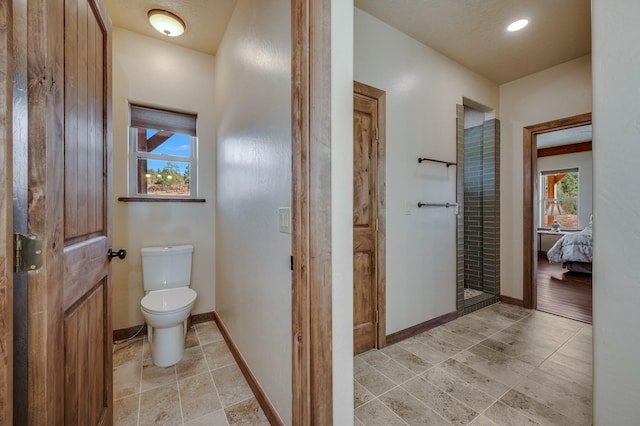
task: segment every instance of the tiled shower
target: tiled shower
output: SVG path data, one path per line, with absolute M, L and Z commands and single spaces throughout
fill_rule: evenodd
M 460 208 L 457 223 L 457 309 L 460 316 L 497 302 L 500 292 L 500 214 L 499 203 L 500 165 L 499 146 L 500 136 L 499 121 L 488 114 L 458 104 L 457 109 L 457 198 Z

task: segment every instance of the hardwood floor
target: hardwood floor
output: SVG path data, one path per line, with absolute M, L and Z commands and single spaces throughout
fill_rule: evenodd
M 538 258 L 537 301 L 537 309 L 546 312 L 588 323 L 592 323 L 592 274 L 585 274 L 568 271 L 556 263 L 549 263 L 545 254 L 540 254 Z

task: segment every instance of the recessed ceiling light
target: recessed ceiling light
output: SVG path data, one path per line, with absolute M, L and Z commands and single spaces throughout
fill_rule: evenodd
M 529 22 L 528 19 L 520 19 L 510 24 L 506 29 L 510 32 L 515 32 L 520 30 L 527 26 Z
M 174 14 L 165 10 L 157 9 L 153 9 L 148 12 L 148 18 L 150 23 L 158 32 L 171 37 L 179 36 L 185 32 L 185 25 L 184 21 Z

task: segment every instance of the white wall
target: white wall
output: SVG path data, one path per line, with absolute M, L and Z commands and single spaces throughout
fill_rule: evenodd
M 640 68 L 640 29 L 637 24 L 637 18 L 640 14 L 640 3 L 636 0 L 593 0 L 593 78 L 594 100 L 593 116 L 594 122 L 594 262 L 593 266 L 594 354 L 594 424 L 636 425 L 640 416 L 640 370 L 637 364 L 640 359 L 640 209 L 638 161 L 640 157 L 640 86 L 639 82 Z
M 437 208 L 417 208 L 417 202 L 454 202 L 456 194 L 456 168 L 435 164 L 418 164 L 417 157 L 428 157 L 441 160 L 456 161 L 456 104 L 461 104 L 466 97 L 493 109 L 498 109 L 498 86 L 364 12 L 356 8 L 355 12 L 354 79 L 386 91 L 387 111 L 386 157 L 387 271 L 387 335 L 456 310 L 456 218 L 453 209 Z
M 578 184 L 579 192 L 578 196 L 579 200 L 578 211 L 578 229 L 584 229 L 588 224 L 592 213 L 593 185 L 593 157 L 592 152 L 581 152 L 579 153 L 567 154 L 538 158 L 538 171 L 547 171 L 578 168 L 579 172 L 579 180 Z M 542 241 L 542 250 L 547 251 L 557 239 L 555 236 L 543 236 Z
M 285 423 L 291 424 L 292 398 L 291 371 L 291 274 L 290 269 L 291 235 L 279 232 L 278 207 L 291 205 L 291 19 L 290 2 L 286 0 L 239 0 L 218 51 L 215 77 L 218 148 L 217 153 L 218 190 L 216 233 L 217 265 L 216 310 L 257 379 Z
M 332 270 L 332 286 L 333 390 L 333 424 L 337 426 L 352 424 L 354 411 L 353 392 L 353 228 L 353 138 L 353 64 L 354 60 L 353 41 L 354 24 L 353 17 L 353 3 L 342 0 L 332 0 L 331 5 L 331 156 L 332 168 L 331 172 Z
M 501 294 L 522 300 L 523 296 L 523 201 L 522 197 L 523 179 L 523 127 L 575 115 L 591 112 L 591 55 L 582 57 L 500 86 L 501 158 Z
M 213 81 L 215 60 L 213 56 L 196 52 L 118 28 L 113 30 L 113 248 L 125 247 L 128 252 L 126 260 L 113 262 L 113 329 L 120 329 L 143 323 L 139 304 L 143 294 L 140 248 L 148 246 L 191 243 L 194 247 L 191 287 L 198 293 L 193 313 L 211 312 L 215 308 L 215 245 L 214 236 L 216 173 L 215 166 L 215 139 L 213 101 L 215 97 Z M 206 203 L 179 203 L 119 202 L 118 197 L 127 196 L 128 150 L 128 106 L 129 102 L 198 114 L 199 158 L 198 176 L 199 182 L 199 197 L 206 199 Z

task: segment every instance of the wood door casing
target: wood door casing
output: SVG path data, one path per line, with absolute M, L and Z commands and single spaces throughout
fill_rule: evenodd
M 13 266 L 11 261 L 13 254 L 12 236 L 13 232 L 12 209 L 12 110 L 13 72 L 12 57 L 13 45 L 12 40 L 13 18 L 11 1 L 2 1 L 0 5 L 0 22 L 6 23 L 0 29 L 0 108 L 3 112 L 0 116 L 0 238 L 2 242 L 0 254 L 0 425 L 13 425 L 13 281 Z
M 383 347 L 386 341 L 384 315 L 385 286 L 384 189 L 385 185 L 384 176 L 384 121 L 385 99 L 383 91 L 355 82 L 354 87 L 354 160 L 353 183 L 353 251 L 354 329 L 354 354 L 360 353 L 370 349 Z
M 28 370 L 28 420 L 30 424 L 112 424 L 111 293 L 110 269 L 106 254 L 111 241 L 111 128 L 111 24 L 102 0 L 28 0 L 27 24 L 28 46 L 27 51 L 29 116 L 28 120 L 29 232 L 39 234 L 43 238 L 44 267 L 36 273 L 29 273 Z

